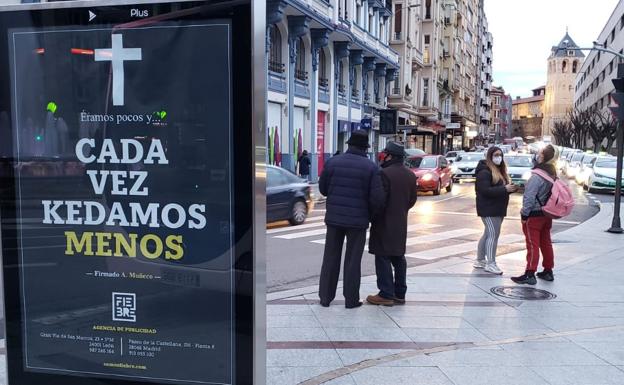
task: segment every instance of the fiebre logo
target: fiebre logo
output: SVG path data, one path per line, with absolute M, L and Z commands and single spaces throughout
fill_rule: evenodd
M 110 49 L 95 49 L 95 61 L 109 61 L 112 63 L 113 83 L 113 106 L 124 106 L 124 84 L 125 80 L 124 69 L 124 61 L 142 61 L 142 48 L 123 48 L 123 36 L 120 34 L 112 34 L 112 45 Z
M 136 322 L 136 293 L 122 293 L 112 292 L 112 320 L 115 321 L 132 322 Z

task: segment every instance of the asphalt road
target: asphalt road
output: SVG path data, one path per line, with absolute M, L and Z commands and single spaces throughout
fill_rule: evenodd
M 459 255 L 474 255 L 477 242 L 483 230 L 483 224 L 476 214 L 474 185 L 471 181 L 455 185 L 453 191 L 436 197 L 429 193 L 420 195 L 417 204 L 410 212 L 407 257 L 409 266 L 416 266 Z M 307 286 L 317 284 L 321 265 L 324 245 L 325 229 L 323 222 L 324 206 L 319 204 L 303 226 L 289 226 L 285 223 L 270 224 L 267 233 L 267 284 L 270 292 Z M 587 220 L 599 211 L 599 202 L 613 201 L 613 194 L 587 194 L 579 187 L 573 186 L 577 204 L 572 214 L 563 220 L 555 221 L 552 231 L 560 232 Z M 498 255 L 524 250 L 524 242 L 519 215 L 522 202 L 522 194 L 516 193 L 511 196 L 507 219 L 504 221 Z M 362 262 L 362 272 L 364 276 L 374 274 L 374 258 L 366 250 Z

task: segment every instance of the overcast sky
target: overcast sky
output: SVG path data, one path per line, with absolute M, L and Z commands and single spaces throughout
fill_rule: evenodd
M 493 35 L 493 84 L 504 88 L 513 98 L 531 96 L 531 90 L 546 83 L 547 60 L 551 47 L 558 44 L 565 34 L 567 25 L 571 37 L 580 47 L 588 47 L 596 40 L 619 1 L 617 0 L 485 0 L 485 8 L 490 31 Z

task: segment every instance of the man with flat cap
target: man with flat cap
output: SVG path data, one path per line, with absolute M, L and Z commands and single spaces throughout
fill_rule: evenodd
M 405 259 L 408 218 L 408 212 L 415 205 L 417 198 L 417 192 L 416 177 L 404 164 L 405 153 L 403 145 L 390 141 L 382 153 L 381 176 L 386 194 L 386 205 L 382 213 L 373 219 L 369 243 L 369 252 L 375 255 L 375 263 L 379 293 L 367 296 L 367 302 L 376 305 L 392 306 L 396 304 L 405 304 L 405 297 L 407 289 L 406 278 L 407 263 Z
M 361 261 L 366 242 L 366 234 L 371 218 L 382 209 L 385 202 L 385 194 L 378 167 L 367 156 L 367 150 L 370 146 L 368 140 L 368 132 L 364 130 L 355 130 L 348 141 L 348 150 L 343 154 L 337 155 L 329 159 L 324 168 L 319 181 L 319 191 L 327 197 L 325 222 L 327 227 L 325 247 L 319 286 L 320 305 L 327 307 L 335 299 L 341 264 L 343 244 L 346 237 L 346 248 L 344 266 L 344 280 L 343 291 L 346 308 L 356 308 L 362 305 L 360 299 Z

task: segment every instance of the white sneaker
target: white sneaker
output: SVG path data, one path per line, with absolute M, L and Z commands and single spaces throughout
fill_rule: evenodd
M 486 264 L 485 260 L 477 260 L 473 263 L 473 267 L 479 269 L 485 268 Z
M 490 263 L 492 264 L 487 264 L 484 269 L 487 272 L 498 275 L 502 275 L 503 273 L 496 264 L 497 263 Z

